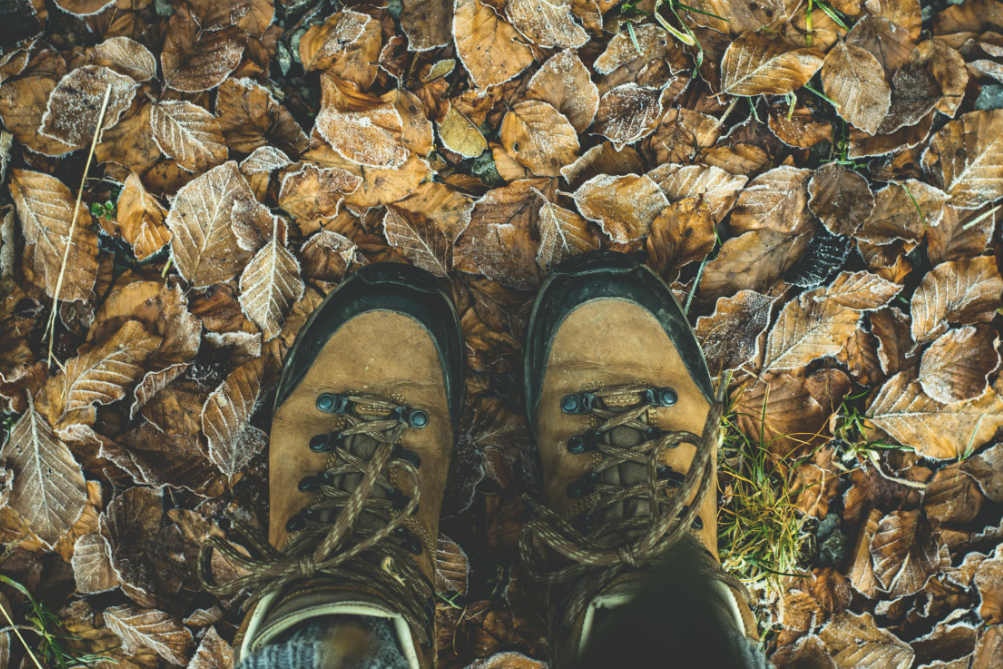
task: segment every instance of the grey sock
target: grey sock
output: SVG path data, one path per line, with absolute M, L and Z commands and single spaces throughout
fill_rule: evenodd
M 309 620 L 287 632 L 255 653 L 242 659 L 236 669 L 332 669 L 408 669 L 408 663 L 398 647 L 392 623 L 382 618 L 354 616 L 333 616 Z M 350 660 L 339 657 L 332 657 L 328 639 L 339 631 L 340 627 L 357 629 L 361 627 L 369 632 L 368 647 L 361 656 Z

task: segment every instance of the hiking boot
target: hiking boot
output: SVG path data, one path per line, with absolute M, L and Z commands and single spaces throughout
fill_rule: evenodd
M 341 284 L 308 319 L 286 359 L 277 392 L 269 452 L 270 519 L 267 543 L 256 531 L 233 518 L 233 529 L 246 537 L 257 553 L 249 557 L 220 539 L 210 539 L 203 548 L 199 572 L 209 592 L 230 596 L 246 588 L 252 604 L 235 644 L 236 662 L 276 639 L 282 633 L 310 618 L 336 615 L 373 616 L 392 620 L 402 652 L 413 668 L 431 667 L 434 657 L 434 565 L 439 518 L 448 467 L 463 402 L 465 352 L 457 315 L 450 297 L 430 273 L 410 266 L 384 263 L 364 267 Z M 218 584 L 209 571 L 214 549 L 242 576 Z
M 721 582 L 721 601 L 745 632 L 755 636 L 755 623 L 744 600 L 744 587 L 721 570 L 717 553 L 716 456 L 722 403 L 715 396 L 704 357 L 687 319 L 666 285 L 652 271 L 619 253 L 592 253 L 569 259 L 547 277 L 535 302 L 528 327 L 524 374 L 528 420 L 541 456 L 546 506 L 535 504 L 537 516 L 525 526 L 519 544 L 529 574 L 553 587 L 551 594 L 551 648 L 556 667 L 573 665 L 586 644 L 598 612 L 628 602 L 660 565 L 660 558 L 681 541 L 699 548 L 700 570 Z

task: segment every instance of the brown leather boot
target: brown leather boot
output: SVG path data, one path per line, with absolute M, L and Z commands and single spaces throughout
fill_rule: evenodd
M 519 546 L 528 569 L 538 580 L 551 585 L 551 648 L 556 667 L 573 665 L 588 641 L 597 613 L 629 601 L 659 566 L 660 558 L 681 541 L 700 547 L 700 571 L 719 581 L 721 604 L 748 635 L 755 637 L 755 623 L 745 601 L 745 587 L 722 571 L 717 556 L 716 456 L 722 403 L 715 397 L 702 351 L 680 307 L 665 284 L 646 267 L 619 253 L 597 253 L 577 256 L 558 267 L 545 281 L 535 303 L 528 330 L 524 374 L 528 418 L 540 452 L 547 505 L 524 528 Z
M 268 541 L 234 519 L 234 529 L 245 535 L 258 554 L 250 556 L 218 539 L 207 541 L 200 558 L 200 574 L 209 592 L 228 596 L 247 588 L 252 604 L 235 645 L 237 661 L 310 617 L 338 615 L 374 616 L 393 620 L 402 651 L 414 669 L 430 667 L 433 661 L 434 586 L 433 573 L 439 517 L 448 467 L 463 401 L 465 351 L 456 311 L 448 295 L 429 272 L 401 264 L 378 264 L 363 268 L 340 285 L 307 321 L 286 361 L 277 392 L 269 455 L 270 515 Z M 214 549 L 243 576 L 218 584 L 210 572 Z

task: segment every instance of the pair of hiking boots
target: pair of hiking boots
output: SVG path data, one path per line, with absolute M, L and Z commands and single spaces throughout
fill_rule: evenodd
M 340 285 L 308 319 L 286 361 L 278 388 L 270 442 L 270 520 L 268 540 L 234 518 L 233 530 L 245 535 L 254 555 L 216 538 L 204 545 L 199 571 L 209 592 L 227 595 L 248 589 L 252 604 L 235 643 L 238 661 L 307 619 L 334 615 L 375 616 L 392 620 L 402 652 L 414 669 L 433 666 L 435 602 L 433 579 L 439 517 L 453 445 L 464 403 L 465 348 L 455 307 L 439 281 L 422 270 L 396 263 L 364 267 Z M 716 452 L 721 403 L 715 395 L 703 355 L 683 313 L 664 283 L 651 271 L 621 254 L 595 253 L 574 257 L 549 274 L 537 297 L 528 326 L 524 372 L 526 412 L 541 457 L 546 504 L 533 503 L 537 515 L 524 528 L 519 547 L 529 574 L 551 588 L 552 658 L 558 667 L 574 664 L 599 616 L 629 600 L 659 566 L 659 558 L 682 541 L 692 544 L 702 557 L 699 569 L 719 584 L 721 606 L 745 634 L 755 636 L 755 624 L 738 582 L 721 572 L 716 553 Z M 212 566 L 221 557 L 231 578 L 217 583 Z

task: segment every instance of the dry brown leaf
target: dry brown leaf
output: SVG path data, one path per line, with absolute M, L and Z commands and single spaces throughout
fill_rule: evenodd
M 373 19 L 365 14 L 351 10 L 345 10 L 331 15 L 323 24 L 310 27 L 299 41 L 299 51 L 300 59 L 305 71 L 326 70 L 334 64 L 335 59 L 345 53 L 346 49 L 362 37 L 366 27 Z
M 467 554 L 459 545 L 443 535 L 438 537 L 435 565 L 435 574 L 436 590 L 443 592 L 453 592 L 464 596 L 467 591 L 470 568 Z
M 962 464 L 962 469 L 977 482 L 985 496 L 994 502 L 998 503 L 1003 502 L 1003 444 L 997 444 L 966 460 Z
M 865 49 L 877 59 L 882 68 L 888 75 L 888 80 L 901 67 L 909 61 L 915 45 L 915 40 L 907 29 L 886 17 L 865 14 L 852 28 L 846 39 L 847 44 Z
M 671 201 L 697 197 L 701 198 L 711 209 L 715 222 L 720 222 L 728 212 L 748 179 L 743 176 L 734 176 L 717 167 L 702 165 L 681 165 L 673 163 L 666 163 L 649 172 L 648 176 L 652 178 Z
M 481 155 L 488 147 L 488 143 L 478 128 L 455 107 L 451 105 L 442 121 L 438 127 L 440 140 L 445 148 L 467 158 L 473 158 Z
M 55 4 L 61 9 L 71 14 L 78 16 L 86 16 L 93 15 L 98 13 L 115 0 L 58 0 Z
M 235 369 L 210 396 L 202 412 L 202 430 L 208 441 L 208 454 L 213 463 L 232 480 L 266 445 L 267 437 L 261 430 L 250 425 L 250 420 L 260 401 L 262 376 L 264 371 L 263 360 L 259 358 L 248 362 Z
M 254 195 L 234 161 L 230 161 L 194 179 L 179 190 L 165 223 L 171 232 L 171 256 L 180 273 L 195 289 L 231 280 L 252 255 L 238 245 L 234 227 L 243 217 L 238 204 L 257 205 Z M 266 216 L 270 226 L 271 218 L 266 210 L 253 216 Z
M 610 142 L 606 141 L 601 144 L 591 148 L 573 163 L 561 169 L 562 176 L 569 185 L 576 188 L 593 177 L 604 174 L 620 176 L 643 173 L 644 165 L 640 156 L 632 147 L 625 147 L 622 151 L 617 151 Z
M 534 61 L 533 51 L 524 44 L 518 32 L 501 18 L 492 6 L 476 0 L 454 0 L 453 35 L 457 53 L 476 88 L 484 88 L 504 83 L 514 78 Z
M 963 100 L 969 77 L 964 59 L 960 53 L 939 39 L 930 39 L 919 44 L 911 57 L 913 61 L 927 68 L 941 87 L 942 97 L 936 108 L 940 112 L 953 117 Z
M 85 300 L 89 297 L 97 277 L 97 236 L 90 227 L 90 213 L 82 203 L 79 208 L 75 228 L 72 224 L 76 202 L 70 190 L 57 179 L 46 174 L 26 170 L 14 169 L 11 175 L 10 188 L 26 242 L 35 246 L 32 258 L 35 279 L 49 296 L 55 296 L 64 257 L 67 263 L 58 298 L 66 301 Z
M 52 78 L 40 76 L 28 76 L 26 77 L 4 82 L 0 90 L 0 116 L 3 120 L 5 128 L 12 133 L 17 141 L 32 150 L 47 155 L 55 156 L 65 154 L 77 148 L 61 141 L 47 137 L 39 132 L 44 111 L 50 95 L 56 84 Z
M 998 272 L 994 258 L 982 256 L 955 262 L 942 263 L 927 274 L 913 295 L 911 300 L 912 334 L 915 341 L 922 343 L 930 342 L 946 331 L 948 323 L 965 325 L 991 321 L 1000 303 L 1000 296 L 1003 289 L 1003 279 Z
M 874 207 L 875 199 L 867 180 L 859 174 L 848 169 L 837 163 L 830 163 L 815 171 L 808 185 L 809 199 L 808 205 L 812 212 L 818 217 L 829 232 L 840 235 L 852 236 L 870 215 Z
M 434 146 L 433 124 L 426 116 L 420 100 L 416 95 L 405 89 L 394 89 L 383 95 L 382 99 L 393 105 L 401 116 L 403 127 L 403 145 L 415 155 L 426 156 L 431 152 Z
M 349 269 L 358 262 L 359 255 L 357 246 L 351 240 L 336 232 L 322 230 L 309 238 L 300 251 L 300 255 L 303 265 L 303 273 L 306 277 L 322 281 L 339 282 L 344 278 Z
M 597 86 L 591 81 L 589 69 L 584 65 L 575 51 L 565 50 L 553 56 L 530 78 L 526 92 L 526 98 L 538 100 L 548 103 L 564 115 L 578 133 L 583 133 L 595 118 L 599 103 L 599 94 Z
M 315 128 L 334 149 L 347 160 L 361 165 L 382 168 L 398 167 L 407 159 L 408 153 L 403 144 L 403 123 L 400 113 L 393 105 L 373 96 L 362 93 L 352 84 L 326 75 L 321 78 L 323 99 L 321 110 L 317 117 Z
M 189 664 L 189 669 L 231 669 L 234 665 L 234 651 L 230 644 L 219 636 L 214 627 L 210 626 L 204 635 Z
M 615 242 L 627 242 L 643 238 L 647 235 L 654 220 L 669 202 L 656 183 L 648 176 L 627 175 L 621 176 L 599 175 L 588 180 L 575 191 L 573 197 L 580 212 L 585 218 L 599 224 L 607 235 Z
M 375 207 L 395 202 L 406 197 L 431 175 L 431 168 L 427 160 L 411 155 L 401 167 L 383 169 L 364 167 L 346 160 L 328 146 L 305 153 L 303 158 L 315 163 L 321 167 L 337 167 L 347 171 L 361 178 L 362 182 L 358 188 L 345 198 L 345 204 L 363 208 Z
M 993 210 L 988 206 L 975 210 L 960 210 L 948 204 L 944 209 L 943 217 L 939 225 L 927 230 L 928 245 L 927 250 L 930 260 L 935 266 L 943 262 L 962 260 L 966 258 L 981 255 L 989 244 L 996 222 L 996 215 L 989 213 Z
M 713 376 L 729 371 L 735 371 L 748 363 L 757 361 L 760 354 L 760 338 L 769 326 L 775 297 L 766 296 L 750 290 L 743 290 L 730 297 L 718 298 L 712 315 L 699 317 L 694 328 Z
M 382 28 L 380 20 L 371 20 L 362 24 L 362 29 L 358 38 L 347 44 L 341 53 L 334 54 L 329 65 L 323 69 L 341 79 L 352 83 L 364 90 L 368 90 L 373 84 L 379 71 L 380 55 L 382 44 Z
M 938 525 L 946 523 L 966 523 L 974 520 L 982 507 L 983 497 L 974 479 L 965 473 L 958 462 L 946 466 L 937 472 L 927 485 L 924 496 L 923 508 L 927 516 Z
M 180 622 L 164 612 L 154 609 L 145 609 L 129 605 L 119 605 L 106 609 L 103 613 L 106 624 L 122 641 L 123 650 L 130 655 L 144 648 L 152 650 L 168 662 L 178 665 L 186 665 L 194 649 L 194 644 L 191 634 Z
M 154 139 L 151 124 L 153 103 L 142 103 L 137 113 L 128 115 L 114 127 L 103 132 L 102 140 L 95 149 L 95 158 L 100 162 L 113 162 L 141 174 L 152 168 L 165 165 L 165 163 L 156 164 L 164 157 Z M 156 189 L 151 181 L 150 187 Z
M 293 304 L 303 296 L 304 284 L 300 276 L 299 262 L 286 247 L 285 225 L 275 216 L 272 238 L 251 259 L 241 275 L 239 300 L 245 315 L 261 329 L 265 342 L 281 332 L 282 325 Z
M 824 141 L 832 141 L 832 128 L 831 124 L 815 117 L 811 109 L 805 106 L 797 106 L 791 111 L 788 103 L 770 105 L 768 124 L 770 129 L 781 141 L 790 146 L 801 148 L 810 148 Z
M 997 130 L 1003 122 L 1003 110 L 972 111 L 949 123 L 934 135 L 923 157 L 924 170 L 931 175 L 936 184 L 951 196 L 951 204 L 958 208 L 974 209 L 1003 197 L 1003 137 Z
M 828 300 L 816 301 L 810 293 L 806 293 L 787 303 L 781 311 L 767 341 L 763 366 L 763 370 L 797 370 L 803 368 L 813 360 L 836 355 L 849 337 L 856 329 L 860 317 L 859 312 Z
M 282 178 L 280 191 L 277 199 L 279 206 L 294 217 L 301 226 L 316 219 L 330 219 L 337 215 L 345 196 L 357 190 L 362 182 L 361 178 L 339 167 L 320 168 L 305 162 L 298 171 L 288 173 Z
M 101 456 L 111 461 L 131 475 L 136 482 L 156 487 L 169 486 L 173 488 L 189 490 L 201 496 L 214 496 L 222 493 L 226 487 L 226 481 L 208 459 L 198 438 L 197 412 L 202 406 L 193 407 L 195 414 L 193 422 L 190 416 L 180 417 L 175 416 L 179 421 L 195 423 L 183 429 L 174 426 L 173 432 L 192 430 L 193 434 L 170 434 L 145 421 L 135 428 L 118 437 L 116 442 L 102 444 Z M 178 390 L 173 386 L 168 386 L 165 395 L 170 395 Z M 207 342 L 211 340 L 211 336 L 207 336 Z
M 476 660 L 465 668 L 468 669 L 545 669 L 548 665 L 544 662 L 533 659 L 517 652 L 501 652 L 482 659 Z
M 1003 400 L 992 390 L 973 400 L 943 404 L 927 396 L 923 391 L 913 372 L 907 371 L 895 375 L 886 382 L 868 408 L 869 419 L 901 444 L 911 447 L 925 457 L 936 459 L 954 459 L 986 443 L 1003 423 Z
M 879 309 L 884 306 L 898 294 L 902 287 L 879 276 L 865 271 L 851 273 L 847 272 L 842 272 L 834 278 L 821 295 L 817 296 L 815 300 L 831 300 L 840 305 L 859 311 L 869 311 Z
M 603 94 L 599 102 L 595 118 L 595 126 L 593 132 L 609 139 L 618 150 L 622 149 L 625 145 L 632 144 L 652 133 L 662 118 L 662 93 L 659 89 L 644 87 L 632 82 L 613 88 Z
M 823 408 L 812 396 L 804 381 L 785 373 L 766 373 L 750 388 L 744 388 L 737 401 L 738 426 L 749 438 L 758 442 L 779 458 L 784 458 L 812 442 L 817 432 L 824 426 L 826 418 Z
M 985 628 L 980 634 L 970 669 L 1000 669 L 1003 665 L 1003 629 L 1003 625 L 996 625 Z
M 579 149 L 578 135 L 567 119 L 550 104 L 538 101 L 524 101 L 516 104 L 506 114 L 501 124 L 500 139 L 506 150 L 520 163 L 540 176 L 559 176 L 562 167 L 573 162 Z
M 707 264 L 698 291 L 698 296 L 702 298 L 729 296 L 741 290 L 753 290 L 763 293 L 769 292 L 781 274 L 793 265 L 803 254 L 809 240 L 806 234 L 785 234 L 766 229 L 750 231 L 725 241 L 716 257 Z
M 713 248 L 716 240 L 714 221 L 710 209 L 701 198 L 688 198 L 674 202 L 661 211 L 652 223 L 649 235 L 646 241 L 649 266 L 665 278 L 674 279 L 678 274 L 680 269 L 689 263 L 701 260 L 708 255 Z
M 412 194 L 394 204 L 394 208 L 417 214 L 428 215 L 446 235 L 450 243 L 454 242 L 464 229 L 469 225 L 474 204 L 474 198 L 444 184 L 433 182 L 427 182 L 417 187 Z
M 749 32 L 738 37 L 728 46 L 721 64 L 721 92 L 730 95 L 752 96 L 757 95 L 786 95 L 806 84 L 822 66 L 823 54 L 811 48 L 799 49 L 786 42 L 753 32 Z
M 219 125 L 214 117 L 204 109 L 188 101 L 165 101 L 154 105 L 151 116 L 151 126 L 154 138 L 161 151 L 167 156 L 176 160 L 181 167 L 192 172 L 204 172 L 226 161 L 228 153 Z
M 647 152 L 651 154 L 651 164 L 658 165 L 670 162 L 679 163 L 689 163 L 699 151 L 712 147 L 719 138 L 721 131 L 721 123 L 714 117 L 684 108 L 666 110 L 654 133 L 641 144 L 648 147 Z
M 575 22 L 572 10 L 572 0 L 511 0 L 505 4 L 506 15 L 519 32 L 537 45 L 543 48 L 579 48 L 589 41 L 589 37 L 585 30 Z
M 53 548 L 81 517 L 87 497 L 83 472 L 68 447 L 57 437 L 52 428 L 29 401 L 29 408 L 15 423 L 6 442 L 0 450 L 0 456 L 14 472 L 15 478 L 8 505 L 30 526 L 32 531 L 46 547 Z
M 874 573 L 874 564 L 870 552 L 870 542 L 879 525 L 883 515 L 880 510 L 872 508 L 861 525 L 852 555 L 853 555 L 849 575 L 850 582 L 855 589 L 866 597 L 874 599 L 880 595 L 881 585 Z
M 49 96 L 46 110 L 41 122 L 40 133 L 77 148 L 89 146 L 97 129 L 97 120 L 103 106 L 105 95 L 111 90 L 101 128 L 112 128 L 129 107 L 138 84 L 129 77 L 119 74 L 108 68 L 100 66 L 83 66 L 62 78 Z
M 152 53 L 143 45 L 127 37 L 112 37 L 94 47 L 91 54 L 92 61 L 96 64 L 108 67 L 116 71 L 131 77 L 138 82 L 145 82 L 157 76 L 157 63 Z
M 547 189 L 550 184 L 549 178 L 518 181 L 504 187 L 491 190 L 476 202 L 469 225 L 458 240 L 454 252 L 454 264 L 458 270 L 475 273 L 480 272 L 488 278 L 517 289 L 531 289 L 537 287 L 542 274 L 536 262 L 538 242 L 533 236 L 538 226 L 540 204 L 538 191 Z
M 915 354 L 916 345 L 912 338 L 910 320 L 897 307 L 891 307 L 872 313 L 869 317 L 872 331 L 879 343 L 877 352 L 882 371 L 886 374 L 892 375 L 918 364 L 919 358 Z
M 83 594 L 93 594 L 110 590 L 119 585 L 118 575 L 114 570 L 111 563 L 111 550 L 105 538 L 98 531 L 80 537 L 75 544 L 72 560 L 73 573 L 77 592 Z
M 973 399 L 982 395 L 989 388 L 988 377 L 999 367 L 1000 359 L 997 349 L 999 338 L 995 330 L 986 324 L 953 329 L 942 335 L 923 353 L 919 370 L 919 381 L 924 392 L 933 399 L 943 403 Z
M 750 230 L 767 229 L 782 233 L 791 233 L 798 229 L 802 214 L 808 202 L 808 182 L 811 175 L 810 170 L 784 166 L 780 166 L 761 175 L 749 182 L 739 195 L 731 219 L 731 227 L 739 234 Z
M 136 173 L 131 171 L 120 192 L 116 208 L 117 221 L 122 236 L 132 247 L 137 260 L 141 261 L 163 248 L 170 240 L 170 233 L 164 222 L 166 212 L 155 198 L 147 192 Z
M 231 26 L 204 30 L 186 6 L 176 8 L 170 19 L 161 56 L 161 62 L 165 82 L 168 87 L 185 92 L 199 92 L 212 89 L 220 85 L 237 67 L 244 51 L 245 36 L 237 27 Z
M 867 49 L 844 42 L 839 43 L 826 55 L 821 74 L 825 94 L 836 103 L 836 110 L 847 122 L 868 133 L 876 133 L 891 105 L 891 90 L 886 80 L 881 63 Z
M 272 146 L 290 156 L 297 157 L 308 149 L 309 141 L 302 129 L 286 108 L 278 102 L 269 90 L 253 80 L 230 78 L 220 85 L 215 108 L 218 124 L 228 146 L 233 150 L 248 153 L 267 146 Z
M 410 42 L 410 48 L 417 51 L 425 51 L 449 44 L 452 38 L 451 30 L 452 16 L 452 3 L 448 0 L 403 0 L 400 20 L 402 28 Z
M 580 253 L 599 250 L 600 246 L 598 237 L 587 221 L 574 212 L 545 200 L 540 209 L 538 221 L 540 240 L 537 261 L 542 268 L 551 269 L 564 260 Z
M 781 647 L 770 657 L 770 662 L 778 669 L 838 669 L 825 645 L 818 636 L 811 635 L 803 637 L 793 644 Z
M 909 669 L 913 661 L 914 653 L 910 647 L 889 631 L 878 628 L 871 614 L 865 612 L 860 615 L 845 611 L 832 620 L 819 634 L 832 656 L 838 669 Z
M 874 207 L 870 216 L 857 231 L 857 238 L 871 243 L 885 245 L 901 240 L 916 242 L 921 241 L 927 229 L 938 225 L 943 215 L 943 208 L 949 197 L 942 191 L 917 180 L 911 179 L 902 184 L 890 184 L 876 193 Z
M 258 37 L 262 35 L 272 22 L 274 18 L 274 3 L 270 0 L 189 0 L 188 4 L 199 21 L 200 25 L 206 29 L 222 26 L 234 25 L 249 34 Z
M 388 243 L 414 264 L 438 276 L 445 277 L 452 267 L 452 241 L 445 231 L 437 225 L 436 220 L 420 211 L 410 211 L 389 205 L 383 220 L 384 232 Z
M 983 620 L 992 625 L 1003 623 L 1003 552 L 998 546 L 993 557 L 983 561 L 978 567 L 973 582 L 978 590 L 982 600 L 979 614 Z

